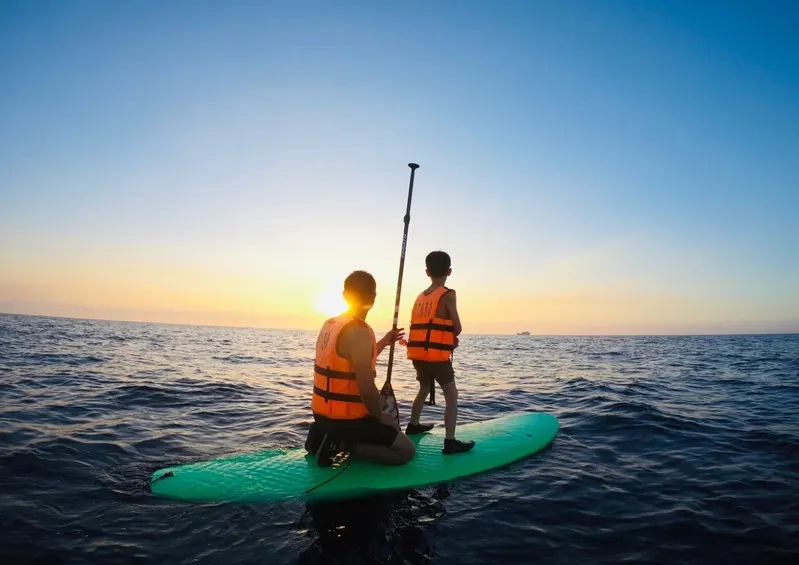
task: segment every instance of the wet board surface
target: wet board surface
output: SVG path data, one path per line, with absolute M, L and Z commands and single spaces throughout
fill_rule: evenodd
M 471 451 L 452 455 L 442 455 L 444 432 L 443 424 L 424 434 L 409 436 L 417 446 L 416 456 L 411 462 L 400 466 L 388 466 L 348 458 L 332 467 L 321 468 L 303 447 L 287 450 L 274 449 L 235 455 L 159 469 L 151 475 L 150 491 L 155 495 L 179 500 L 199 502 L 267 502 L 295 498 L 302 500 L 328 500 L 353 498 L 447 482 L 500 467 L 534 454 L 548 445 L 555 437 L 559 428 L 558 420 L 550 414 L 535 412 L 517 412 L 492 419 L 459 425 L 455 436 L 463 440 L 473 440 L 477 443 Z

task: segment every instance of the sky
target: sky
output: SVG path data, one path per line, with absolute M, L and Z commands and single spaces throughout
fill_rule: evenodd
M 378 332 L 391 328 L 412 161 L 417 163 L 401 292 L 400 326 L 407 326 L 412 302 L 427 285 L 423 258 L 432 249 L 450 252 L 453 269 L 446 286 L 456 289 L 465 334 L 679 334 L 797 332 L 799 322 L 799 3 L 788 1 L 400 1 L 390 2 L 18 1 L 0 0 L 0 312 L 106 319 L 314 330 L 340 307 L 343 279 L 356 268 L 372 272 L 378 283 L 378 298 L 368 320 Z

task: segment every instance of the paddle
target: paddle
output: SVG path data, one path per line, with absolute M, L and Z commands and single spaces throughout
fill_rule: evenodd
M 413 163 L 407 164 L 411 169 L 408 195 L 406 213 L 404 217 L 404 228 L 400 260 L 392 330 L 397 331 L 402 280 L 403 276 L 407 237 L 410 218 L 410 212 L 415 171 L 420 165 Z M 399 414 L 396 400 L 391 382 L 391 378 L 395 345 L 395 341 L 391 340 L 390 347 L 387 373 L 387 377 L 380 393 L 381 409 L 385 412 L 393 415 L 399 427 Z

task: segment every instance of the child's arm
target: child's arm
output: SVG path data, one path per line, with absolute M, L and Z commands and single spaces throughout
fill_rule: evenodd
M 446 314 L 445 318 L 452 320 L 454 327 L 454 333 L 456 337 L 462 332 L 462 327 L 457 308 L 456 293 L 454 289 L 442 296 L 441 301 L 443 302 L 446 309 Z

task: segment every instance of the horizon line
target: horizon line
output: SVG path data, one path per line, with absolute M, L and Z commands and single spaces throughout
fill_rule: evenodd
M 718 333 L 665 333 L 661 334 L 653 333 L 600 333 L 594 334 L 576 333 L 572 334 L 536 333 L 531 332 L 524 334 L 518 332 L 510 333 L 471 333 L 465 332 L 461 335 L 488 336 L 552 337 L 674 337 L 725 336 L 762 336 L 785 335 L 799 335 L 799 331 L 777 331 L 773 332 L 740 332 Z M 177 326 L 259 330 L 274 331 L 315 332 L 319 330 L 298 328 L 280 328 L 264 326 L 229 325 L 149 321 L 67 316 L 63 316 L 43 314 L 30 314 L 7 312 L 0 312 L 0 316 L 20 316 L 38 318 L 51 318 L 67 320 L 93 321 L 118 323 L 164 325 Z

